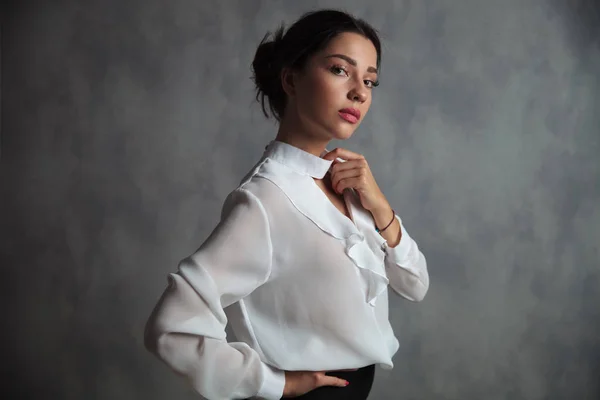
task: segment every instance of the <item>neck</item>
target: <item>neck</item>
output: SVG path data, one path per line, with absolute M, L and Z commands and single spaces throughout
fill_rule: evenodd
M 283 142 L 319 157 L 325 149 L 330 140 L 317 137 L 308 133 L 308 130 L 303 127 L 299 119 L 287 114 L 282 119 L 280 123 L 278 132 L 275 140 Z

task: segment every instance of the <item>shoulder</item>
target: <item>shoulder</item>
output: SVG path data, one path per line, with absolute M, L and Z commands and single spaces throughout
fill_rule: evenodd
M 238 185 L 229 195 L 227 199 L 226 204 L 232 205 L 240 202 L 246 204 L 254 204 L 269 216 L 279 215 L 289 209 L 285 206 L 290 204 L 290 193 L 295 191 L 302 178 L 298 173 L 279 162 L 268 157 L 264 157 L 256 164 L 255 164 Z
M 254 175 L 236 188 L 232 193 L 245 193 L 246 196 L 250 196 L 267 208 L 275 202 L 281 201 L 283 194 L 280 188 L 271 180 L 261 175 Z
M 238 186 L 232 193 L 247 192 L 247 195 L 253 196 L 264 204 L 281 201 L 283 194 L 282 189 L 288 182 L 294 182 L 293 172 L 282 164 L 269 158 L 263 158 L 260 162 L 255 165 L 251 170 L 243 179 Z

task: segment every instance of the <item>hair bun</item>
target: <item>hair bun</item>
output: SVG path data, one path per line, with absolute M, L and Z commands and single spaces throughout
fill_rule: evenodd
M 273 35 L 269 31 L 263 38 L 256 51 L 254 59 L 252 63 L 253 78 L 259 94 L 261 93 L 270 98 L 278 92 L 281 86 L 280 82 L 281 60 L 280 51 L 285 29 L 282 25 Z M 272 40 L 268 40 L 271 35 L 273 36 Z
M 274 76 L 272 75 L 277 71 L 276 62 L 276 51 L 277 45 L 274 41 L 262 42 L 256 52 L 252 65 L 254 73 L 254 80 L 259 89 L 264 92 L 268 93 L 268 89 Z

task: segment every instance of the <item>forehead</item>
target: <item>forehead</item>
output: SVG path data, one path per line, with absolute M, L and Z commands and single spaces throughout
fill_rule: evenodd
M 344 32 L 332 39 L 323 50 L 323 55 L 332 54 L 342 54 L 350 57 L 356 60 L 359 67 L 366 67 L 370 66 L 377 67 L 377 52 L 372 42 L 368 39 L 360 34 L 348 32 Z

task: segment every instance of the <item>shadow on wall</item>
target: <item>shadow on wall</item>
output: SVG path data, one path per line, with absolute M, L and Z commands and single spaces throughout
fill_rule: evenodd
M 594 47 L 600 49 L 600 0 L 555 0 L 552 4 L 555 8 L 557 13 L 564 21 L 567 29 L 566 30 L 573 44 L 574 48 L 580 51 L 588 51 Z

